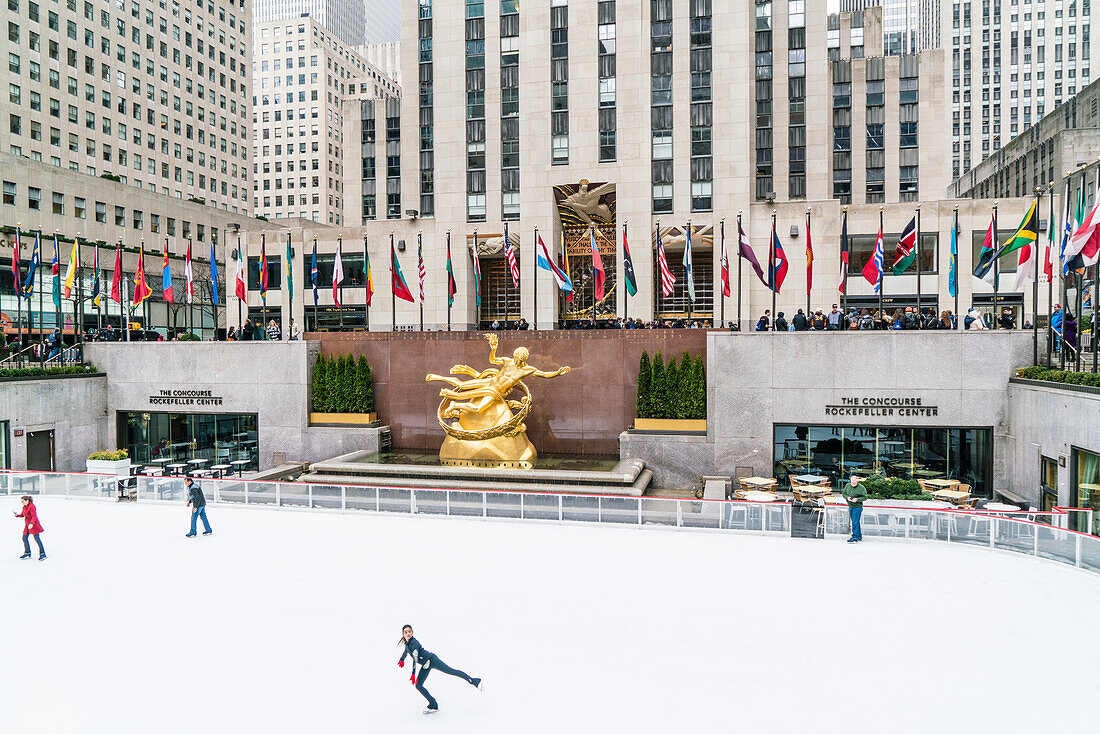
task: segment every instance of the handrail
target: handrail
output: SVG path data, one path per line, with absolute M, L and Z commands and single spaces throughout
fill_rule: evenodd
M 36 346 L 35 344 L 32 344 L 17 352 L 12 353 L 12 354 L 0 361 L 0 366 L 10 361 L 14 360 L 21 355 L 26 352 L 32 351 Z M 24 360 L 18 360 L 21 362 Z

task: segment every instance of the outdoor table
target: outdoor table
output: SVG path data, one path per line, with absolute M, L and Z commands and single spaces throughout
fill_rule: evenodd
M 780 463 L 791 466 L 800 467 L 804 467 L 812 465 L 810 461 L 801 459 L 784 459 Z
M 991 502 L 985 505 L 982 509 L 983 511 L 998 512 L 1015 512 L 1021 509 L 1017 506 L 1005 503 Z
M 912 472 L 914 476 L 925 478 L 943 477 L 944 472 L 936 470 L 926 469 L 917 469 Z
M 935 498 L 949 501 L 957 505 L 962 501 L 970 497 L 969 493 L 957 490 L 943 489 L 945 490 L 939 490 L 929 493 Z
M 149 464 L 154 464 L 163 465 L 168 463 L 173 460 L 169 458 L 158 458 L 156 459 L 151 459 Z
M 924 464 L 917 462 L 892 462 L 893 466 L 906 469 L 912 471 L 924 467 Z
M 836 494 L 828 494 L 823 497 L 823 500 L 826 505 L 834 505 L 847 507 L 848 505 L 847 500 L 842 495 Z
M 252 461 L 249 459 L 240 459 L 229 462 L 231 465 L 235 465 L 237 469 L 239 477 L 243 476 L 243 466 L 250 463 Z
M 228 473 L 232 471 L 232 466 L 229 464 L 219 464 L 211 466 L 211 470 L 219 477 L 223 476 Z
M 202 464 L 206 463 L 210 460 L 202 458 L 195 458 L 187 461 L 188 465 L 189 464 L 195 465 L 197 468 L 201 468 Z
M 180 470 L 187 467 L 187 463 L 170 463 L 165 465 L 166 470 L 171 470 L 171 474 L 176 475 L 180 474 Z
M 848 467 L 863 467 L 867 465 L 866 462 L 862 462 L 847 460 L 845 461 L 837 462 L 839 466 Z
M 206 469 L 196 469 L 191 472 L 191 476 L 203 478 L 210 477 L 212 474 L 212 470 Z
M 947 479 L 929 479 L 924 481 L 924 484 L 939 489 L 949 489 L 960 484 L 959 480 Z
M 758 491 L 756 490 L 744 491 L 741 496 L 745 501 L 754 502 L 773 502 L 777 501 L 777 495 L 772 492 Z
M 829 483 L 829 478 L 825 476 L 810 474 L 803 475 L 792 475 L 792 478 L 795 479 L 804 484 L 820 485 Z
M 148 476 L 159 476 L 163 471 L 163 467 L 158 465 L 148 465 L 143 467 Z
M 776 485 L 776 480 L 773 478 L 757 477 L 744 477 L 738 479 L 739 484 L 748 485 L 754 487 L 770 487 Z

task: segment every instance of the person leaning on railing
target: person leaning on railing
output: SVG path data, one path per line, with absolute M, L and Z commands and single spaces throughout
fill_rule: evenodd
M 862 542 L 861 525 L 861 516 L 864 502 L 867 498 L 867 489 L 862 485 L 860 477 L 854 474 L 850 478 L 850 482 L 842 491 L 842 496 L 848 501 L 851 524 L 851 536 L 848 543 Z

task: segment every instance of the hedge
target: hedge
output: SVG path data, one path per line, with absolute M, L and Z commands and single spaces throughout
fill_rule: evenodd
M 43 368 L 41 367 L 35 367 L 0 369 L 0 379 L 31 377 L 41 376 L 90 374 L 97 372 L 96 368 L 90 365 L 83 366 L 77 365 L 68 365 L 64 366 Z
M 1095 387 L 1100 387 L 1100 373 L 1055 370 L 1040 366 L 1017 369 L 1016 376 L 1021 378 L 1067 384 L 1080 385 Z
M 321 353 L 313 367 L 312 380 L 312 409 L 316 412 L 343 413 L 371 413 L 374 409 L 374 398 L 371 368 L 365 357 L 361 357 L 356 361 L 349 355 L 327 358 Z
M 685 351 L 679 360 L 672 356 L 667 363 L 659 350 L 651 361 L 647 352 L 643 352 L 640 360 L 636 404 L 636 417 L 641 418 L 672 419 L 706 419 L 706 378 L 702 357 L 694 358 Z

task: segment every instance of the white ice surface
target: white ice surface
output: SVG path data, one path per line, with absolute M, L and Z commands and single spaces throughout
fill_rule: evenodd
M 1050 562 L 934 543 L 867 540 L 863 544 L 727 534 L 210 506 L 214 536 L 185 539 L 189 511 L 185 507 L 104 503 L 43 497 L 38 503 L 49 560 L 20 561 L 20 525 L 8 512 L 17 500 L 0 498 L 0 628 L 0 733 L 14 734 L 447 732 L 461 734 L 508 732 L 1051 732 L 1096 731 L 1092 684 L 1100 643 L 1100 577 Z M 437 716 L 422 717 L 423 700 L 397 665 L 400 626 L 412 623 L 420 640 L 449 664 L 486 679 L 485 693 L 437 671 L 427 680 L 442 709 Z

